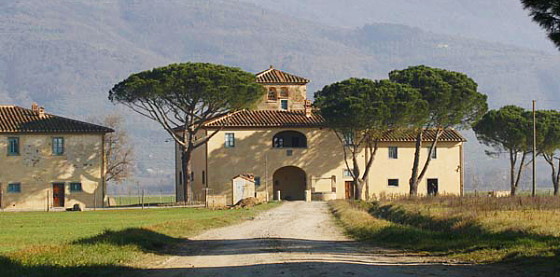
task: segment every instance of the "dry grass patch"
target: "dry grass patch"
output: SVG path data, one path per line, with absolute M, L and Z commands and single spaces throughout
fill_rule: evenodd
M 501 199 L 491 198 L 479 198 L 437 197 L 433 198 L 405 199 L 392 201 L 360 202 L 334 201 L 330 203 L 334 213 L 351 237 L 378 245 L 408 251 L 421 251 L 456 261 L 480 263 L 510 262 L 521 265 L 531 270 L 538 270 L 542 275 L 560 271 L 560 200 L 556 198 L 550 199 L 540 198 L 536 199 L 520 198 Z

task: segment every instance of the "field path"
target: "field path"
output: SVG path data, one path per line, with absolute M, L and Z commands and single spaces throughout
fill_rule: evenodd
M 380 248 L 365 247 L 360 243 L 348 239 L 343 233 L 340 227 L 336 225 L 326 203 L 322 202 L 287 202 L 277 208 L 264 212 L 254 219 L 237 225 L 211 230 L 189 240 L 176 255 L 163 262 L 143 271 L 146 276 L 323 276 L 385 276 L 389 277 L 406 276 L 515 276 L 501 268 L 488 266 L 466 265 L 457 265 L 433 262 L 426 258 Z

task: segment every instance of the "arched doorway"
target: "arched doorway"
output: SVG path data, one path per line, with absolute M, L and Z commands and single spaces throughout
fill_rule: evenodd
M 279 189 L 281 196 L 281 200 L 305 200 L 306 180 L 306 175 L 305 171 L 298 167 L 292 166 L 285 166 L 275 171 L 273 175 L 273 181 L 275 197 L 276 197 L 276 193 Z

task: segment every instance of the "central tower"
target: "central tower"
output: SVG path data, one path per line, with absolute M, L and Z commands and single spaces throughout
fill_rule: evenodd
M 305 110 L 305 104 L 307 87 L 306 86 L 309 80 L 274 68 L 272 65 L 270 68 L 266 70 L 256 74 L 256 82 L 262 84 L 265 88 L 267 92 L 257 107 L 258 110 L 284 110 L 288 111 L 295 110 Z

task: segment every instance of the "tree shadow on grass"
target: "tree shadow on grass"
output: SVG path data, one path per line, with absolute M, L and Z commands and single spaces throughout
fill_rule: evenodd
M 435 256 L 439 255 L 446 256 L 450 254 L 470 254 L 479 251 L 484 255 L 493 252 L 503 255 L 500 261 L 535 268 L 539 266 L 545 266 L 545 271 L 556 272 L 560 271 L 560 238 L 552 235 L 540 235 L 520 230 L 507 230 L 494 232 L 486 229 L 473 219 L 458 217 L 438 218 L 416 212 L 411 212 L 398 205 L 380 205 L 375 203 L 367 211 L 373 216 L 391 222 L 392 224 L 372 232 L 371 229 L 350 231 L 352 235 L 359 239 L 373 242 L 380 245 L 401 249 L 426 251 Z M 533 249 L 539 249 L 531 253 L 526 253 Z
M 100 234 L 92 237 L 80 239 L 73 242 L 73 244 L 86 244 L 93 245 L 103 243 L 120 246 L 132 245 L 136 246 L 144 252 L 148 253 L 165 254 L 172 252 L 169 247 L 188 241 L 185 239 L 181 239 L 173 237 L 143 228 L 128 228 L 119 231 L 107 230 Z
M 9 259 L 5 257 L 0 256 L 0 276 L 5 277 L 19 277 L 23 276 L 30 277 L 50 277 L 54 276 L 61 277 L 84 277 L 107 276 L 122 276 L 131 272 L 132 272 L 132 268 L 122 266 L 112 265 L 79 266 L 73 266 L 67 267 L 52 265 L 25 265 Z

